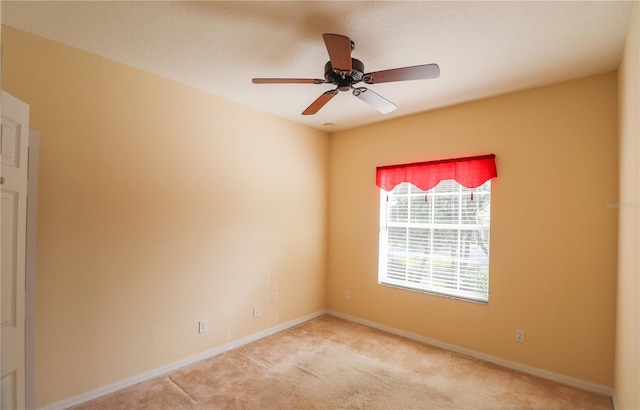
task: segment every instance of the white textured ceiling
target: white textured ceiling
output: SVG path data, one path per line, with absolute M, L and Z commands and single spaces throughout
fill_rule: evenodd
M 458 103 L 615 70 L 620 63 L 631 6 L 631 1 L 544 1 L 540 2 L 506 1 L 491 2 L 477 1 L 333 1 L 329 2 L 161 1 L 107 1 L 39 2 L 6 0 L 2 2 L 2 23 L 94 53 L 192 86 L 291 120 L 329 131 L 340 130 Z M 356 44 L 352 55 L 365 63 L 365 72 L 437 62 L 442 72 L 439 79 L 378 84 L 367 86 L 399 106 L 395 112 L 383 115 L 347 92 L 340 93 L 314 116 L 301 116 L 301 112 L 324 91 L 335 88 L 329 84 L 254 85 L 251 77 L 284 77 L 323 78 L 323 69 L 328 57 L 322 37 L 323 32 L 349 36 Z M 325 123 L 335 124 L 331 129 Z

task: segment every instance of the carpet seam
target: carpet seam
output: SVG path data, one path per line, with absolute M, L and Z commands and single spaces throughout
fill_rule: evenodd
M 172 378 L 170 374 L 168 377 L 167 375 L 167 379 L 180 390 L 183 394 L 187 396 L 187 398 L 193 403 L 191 404 L 196 404 L 199 402 L 196 400 L 184 389 L 175 381 Z
M 267 368 L 272 368 L 273 366 L 272 364 L 263 361 L 249 353 L 243 351 L 239 349 L 238 352 L 243 355 L 249 359 L 254 361 L 263 366 Z

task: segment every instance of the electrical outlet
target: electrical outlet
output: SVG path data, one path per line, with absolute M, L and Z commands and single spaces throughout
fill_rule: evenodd
M 350 298 L 350 293 L 349 291 L 345 291 L 344 294 L 344 300 L 349 300 Z
M 202 320 L 200 321 L 199 322 L 199 333 L 203 333 L 207 331 L 208 329 L 207 320 Z
M 253 310 L 253 318 L 257 318 L 260 317 L 260 308 L 258 307 L 254 307 Z
M 524 343 L 525 339 L 525 331 L 523 330 L 518 329 L 516 330 L 515 339 L 516 341 L 522 343 Z

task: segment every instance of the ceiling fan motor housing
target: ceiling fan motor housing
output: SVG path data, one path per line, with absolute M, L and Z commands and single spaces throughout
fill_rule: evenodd
M 352 58 L 352 71 L 347 75 L 342 75 L 334 70 L 330 60 L 325 65 L 325 72 L 324 77 L 327 82 L 337 85 L 340 91 L 346 91 L 350 90 L 352 85 L 362 81 L 364 73 L 364 65 L 359 59 Z

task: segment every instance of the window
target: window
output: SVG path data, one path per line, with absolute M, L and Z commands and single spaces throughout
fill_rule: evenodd
M 388 189 L 380 188 L 379 284 L 394 286 L 484 302 L 488 301 L 490 212 L 491 198 L 491 177 L 496 175 L 495 166 L 492 154 L 488 173 L 470 184 L 460 173 L 459 166 L 456 172 L 442 171 L 442 164 L 448 164 L 452 161 L 476 160 L 480 157 L 378 168 L 378 184 Z M 402 173 L 407 174 L 407 167 L 414 167 L 408 173 L 419 171 L 420 178 L 405 176 L 395 181 L 392 187 L 382 182 L 388 175 L 379 175 L 390 169 L 397 174 L 397 167 L 403 167 Z M 430 179 L 425 190 L 425 172 L 432 174 L 440 171 L 440 179 Z M 477 186 L 469 188 L 458 181 Z M 439 170 L 432 168 L 437 163 Z

